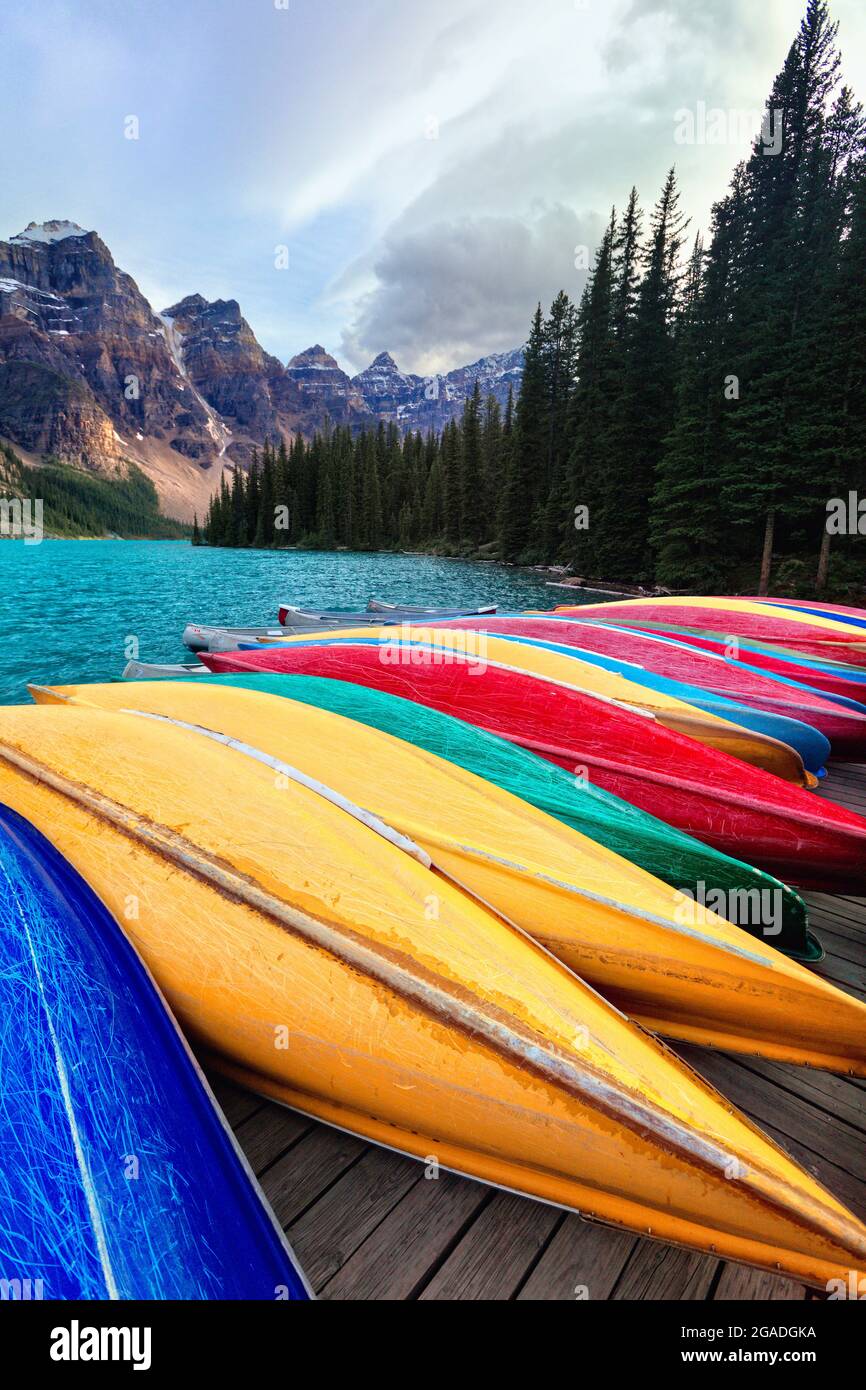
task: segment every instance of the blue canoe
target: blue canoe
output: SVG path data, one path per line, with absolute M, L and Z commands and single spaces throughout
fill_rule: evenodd
M 306 1282 L 163 999 L 129 941 L 92 890 L 39 832 L 12 810 L 0 806 L 0 1000 L 3 1104 L 0 1108 L 0 1276 L 11 1297 L 57 1299 L 302 1300 L 310 1296 Z

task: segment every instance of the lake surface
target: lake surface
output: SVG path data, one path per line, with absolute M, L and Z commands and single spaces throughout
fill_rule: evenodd
M 224 625 L 263 625 L 276 623 L 279 601 L 318 607 L 364 607 L 371 596 L 393 602 L 449 606 L 497 603 L 501 609 L 549 608 L 562 601 L 562 591 L 547 587 L 543 577 L 530 571 L 452 560 L 389 554 L 238 551 L 192 547 L 188 542 L 47 540 L 36 546 L 7 540 L 0 543 L 0 633 L 2 637 L 0 704 L 28 701 L 26 683 L 68 683 L 108 680 L 120 675 L 129 657 L 161 663 L 193 659 L 179 640 L 187 621 Z

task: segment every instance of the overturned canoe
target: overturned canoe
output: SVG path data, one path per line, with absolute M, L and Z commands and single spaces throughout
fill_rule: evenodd
M 407 660 L 385 660 L 378 642 L 356 641 L 298 643 L 246 652 L 205 655 L 204 662 L 216 673 L 261 672 L 314 675 L 351 681 L 425 704 L 495 733 L 593 783 L 736 858 L 745 859 L 795 886 L 831 892 L 866 893 L 866 820 L 742 762 L 667 729 L 650 715 L 628 710 L 564 684 L 451 651 L 418 662 L 412 649 Z
M 447 627 L 480 628 L 497 635 L 511 635 L 556 643 L 574 650 L 578 656 L 588 653 L 617 658 L 644 667 L 648 671 L 739 702 L 761 711 L 798 721 L 817 730 L 829 741 L 833 757 L 854 760 L 866 757 L 866 706 L 853 701 L 838 703 L 823 696 L 821 692 L 790 677 L 763 672 L 747 663 L 747 659 L 728 661 L 673 638 L 609 624 L 583 621 L 569 615 L 538 617 L 531 615 L 506 615 L 487 618 L 465 618 L 449 621 Z M 823 752 L 823 744 L 815 748 L 811 741 L 804 746 L 794 742 L 810 768 Z M 776 737 L 786 731 L 776 728 Z
M 281 626 L 241 627 L 224 627 L 190 623 L 185 626 L 182 636 L 183 643 L 190 651 L 197 652 L 208 650 L 215 641 L 254 642 L 267 638 L 282 638 L 294 635 L 297 629 Z
M 757 598 L 753 597 L 752 601 L 773 607 L 792 608 L 801 613 L 842 622 L 855 627 L 866 628 L 866 609 L 822 602 L 779 598 Z
M 771 876 L 715 850 L 584 779 L 497 736 L 431 708 L 374 689 L 344 681 L 294 675 L 238 675 L 208 676 L 205 681 L 282 696 L 344 715 L 414 744 L 496 784 L 625 858 L 755 935 L 765 935 L 764 905 L 769 901 L 779 907 L 770 944 L 794 958 L 814 963 L 823 957 L 823 948 L 808 928 L 807 908 L 798 893 Z M 64 687 L 53 693 L 34 691 L 37 700 L 73 695 L 86 700 L 91 687 Z
M 0 797 L 53 837 L 128 930 L 187 1031 L 228 1072 L 266 1096 L 414 1156 L 642 1233 L 787 1274 L 817 1287 L 866 1268 L 866 1229 L 845 1207 L 662 1045 L 631 1023 L 540 948 L 427 866 L 425 855 L 324 786 L 188 729 L 145 717 L 80 707 L 0 710 Z
M 149 680 L 156 679 L 182 679 L 201 674 L 207 674 L 208 668 L 198 663 L 184 663 L 170 664 L 148 663 L 137 661 L 129 661 L 123 671 L 121 679 L 127 681 Z
M 590 619 L 637 625 L 647 618 L 677 626 L 709 627 L 730 635 L 775 643 L 813 655 L 835 658 L 866 668 L 866 634 L 837 620 L 741 599 L 690 597 L 686 598 L 638 599 L 621 602 L 559 608 L 555 611 L 582 615 Z
M 647 622 L 626 629 L 650 633 L 675 640 L 694 649 L 720 655 L 727 661 L 742 660 L 760 671 L 799 681 L 810 686 L 830 698 L 838 697 L 858 703 L 866 703 L 866 670 L 835 660 L 823 659 L 775 645 L 742 638 L 734 638 L 712 629 L 678 628 L 662 623 Z
M 781 905 L 770 890 L 764 896 L 766 945 L 717 917 L 702 900 L 686 898 L 610 850 L 478 776 L 367 725 L 269 693 L 212 684 L 155 684 L 123 689 L 116 685 L 67 687 L 53 694 L 66 705 L 82 703 L 161 718 L 209 737 L 233 739 L 232 746 L 268 760 L 276 772 L 285 764 L 323 783 L 419 845 L 438 869 L 526 931 L 632 1017 L 667 1036 L 762 1056 L 866 1074 L 866 1007 L 780 955 L 770 944 L 780 927 Z
M 566 650 L 559 651 L 538 643 L 480 632 L 416 625 L 402 625 L 360 633 L 349 631 L 295 637 L 284 643 L 268 643 L 263 645 L 288 646 L 319 641 L 330 643 L 365 641 L 377 647 L 380 660 L 386 664 L 424 665 L 468 659 L 480 677 L 492 666 L 545 677 L 567 687 L 609 700 L 623 708 L 652 714 L 665 727 L 686 734 L 711 748 L 718 748 L 801 786 L 815 786 L 817 779 L 805 766 L 800 753 L 789 744 L 747 725 L 744 721 L 754 712 L 730 709 L 736 720 L 690 703 L 644 680 L 644 672 L 635 672 L 636 679 L 627 678 L 617 671 L 603 669 L 595 659 L 582 661 Z
M 0 1269 L 19 1297 L 54 1299 L 244 1299 L 307 1298 L 307 1287 L 289 1249 L 163 1000 L 122 931 L 84 880 L 40 832 L 9 807 L 0 807 L 0 1007 L 20 1042 L 8 1041 L 3 1054 L 3 1104 L 0 1108 Z
M 631 692 L 630 698 L 638 707 L 665 715 L 671 698 L 683 706 L 745 729 L 757 736 L 793 749 L 809 774 L 821 775 L 831 751 L 829 740 L 810 724 L 795 718 L 748 705 L 736 699 L 715 694 L 703 687 L 664 675 L 641 664 L 584 647 L 579 649 L 563 642 L 522 635 L 516 631 L 501 632 L 497 629 L 494 635 L 496 651 L 504 656 L 510 645 L 513 658 L 515 646 L 520 654 L 515 658 L 522 669 L 539 670 L 531 656 L 527 663 L 525 648 L 529 648 L 566 659 L 557 675 L 587 688 L 586 668 L 590 667 L 622 678 L 641 693 Z M 431 640 L 439 642 L 438 630 L 432 629 Z M 608 693 L 606 689 L 590 685 L 598 693 Z M 767 758 L 761 757 L 760 766 L 767 766 Z M 490 634 L 486 619 L 484 633 Z
M 375 626 L 406 621 L 434 621 L 440 618 L 460 617 L 477 613 L 489 613 L 497 611 L 495 606 L 479 608 L 451 607 L 434 608 L 406 607 L 384 604 L 380 601 L 371 600 L 366 609 L 357 611 L 336 609 L 310 609 L 282 603 L 278 610 L 280 624 L 295 631 L 324 627 L 328 628 L 371 625 Z

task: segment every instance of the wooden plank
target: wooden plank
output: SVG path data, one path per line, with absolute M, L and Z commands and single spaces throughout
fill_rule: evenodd
M 782 1133 L 808 1147 L 818 1156 L 827 1153 L 828 1133 L 832 1133 L 832 1152 L 834 1163 L 861 1182 L 866 1182 L 866 1149 L 861 1134 L 837 1116 L 829 1127 L 827 1117 L 800 1097 L 782 1089 L 743 1067 L 735 1060 L 722 1054 L 706 1054 L 697 1061 L 698 1069 L 729 1098 L 761 1124 L 771 1124 Z
M 636 1236 L 582 1220 L 574 1215 L 568 1215 L 559 1227 L 518 1294 L 518 1301 L 602 1301 L 608 1299 L 638 1241 Z
M 560 1214 L 555 1208 L 508 1193 L 497 1192 L 492 1200 L 482 1211 L 453 1252 L 420 1295 L 421 1300 L 508 1300 L 516 1293 L 560 1218 Z
M 285 1155 L 264 1172 L 260 1180 L 261 1186 L 280 1223 L 286 1228 L 299 1219 L 303 1212 L 335 1182 L 361 1155 L 367 1147 L 365 1141 L 328 1126 L 316 1124 L 306 1136 Z
M 755 1301 L 804 1301 L 806 1297 L 806 1288 L 786 1278 L 736 1264 L 726 1263 L 712 1297 L 715 1302 L 744 1300 Z
M 267 1103 L 264 1107 L 242 1122 L 236 1130 L 236 1134 L 256 1175 L 260 1176 L 271 1164 L 288 1151 L 291 1146 L 313 1127 L 314 1122 L 298 1113 L 271 1103 Z
M 420 1179 L 322 1289 L 320 1296 L 328 1300 L 409 1299 L 415 1297 L 449 1255 L 481 1208 L 492 1199 L 491 1188 L 443 1171 L 436 1181 Z
M 755 1058 L 739 1058 L 739 1066 L 799 1097 L 825 1114 L 827 1126 L 831 1129 L 834 1117 L 841 1118 L 858 1131 L 866 1133 L 866 1112 L 862 1092 L 854 1083 L 854 1079 L 808 1068 L 788 1066 Z
M 371 1146 L 356 1163 L 290 1227 L 289 1236 L 313 1287 L 318 1290 L 339 1270 L 394 1206 L 419 1180 L 420 1165 L 414 1160 Z
M 641 1240 L 628 1261 L 624 1271 L 611 1296 L 616 1301 L 641 1300 L 656 1301 L 679 1300 L 705 1300 L 709 1295 L 720 1262 L 716 1257 L 673 1247 L 657 1241 Z

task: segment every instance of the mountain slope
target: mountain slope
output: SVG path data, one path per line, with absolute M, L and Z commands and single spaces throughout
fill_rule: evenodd
M 119 269 L 99 236 L 65 220 L 34 224 L 0 245 L 0 434 L 35 456 L 56 459 L 110 479 L 131 461 L 153 481 L 165 512 L 187 519 L 203 511 L 226 466 L 246 466 L 261 443 L 301 433 L 309 438 L 327 420 L 359 430 L 393 420 L 402 431 L 437 429 L 458 413 L 477 379 L 504 404 L 510 384 L 519 385 L 523 350 L 493 356 L 430 380 L 400 371 L 390 354 L 382 352 L 364 372 L 351 379 L 319 344 L 295 356 L 285 365 L 262 349 L 235 300 L 208 301 L 193 293 L 157 316 L 130 275 Z

